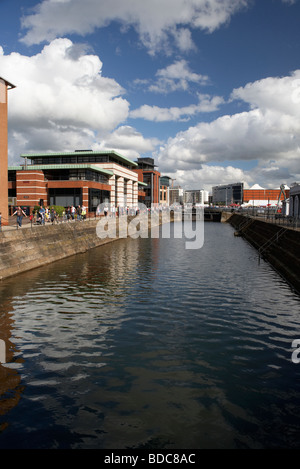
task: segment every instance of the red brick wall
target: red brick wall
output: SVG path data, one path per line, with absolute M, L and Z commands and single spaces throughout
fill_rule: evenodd
M 43 199 L 45 205 L 48 203 L 47 188 L 47 183 L 44 177 L 43 171 L 31 170 L 22 170 L 16 172 L 16 185 L 17 205 L 34 207 L 35 205 L 39 205 L 41 199 Z
M 0 108 L 0 211 L 2 215 L 2 224 L 8 225 L 8 180 L 7 176 L 8 172 L 8 154 L 7 131 L 7 88 L 5 84 L 0 82 L 1 91 Z

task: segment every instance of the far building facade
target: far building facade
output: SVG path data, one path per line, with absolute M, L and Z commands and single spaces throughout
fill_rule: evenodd
M 161 176 L 160 179 L 160 202 L 159 202 L 161 206 L 169 206 L 169 198 L 170 182 L 172 179 L 168 176 Z
M 208 191 L 202 190 L 185 190 L 184 193 L 184 204 L 201 205 L 209 204 L 208 203 L 209 199 L 209 195 Z
M 9 213 L 8 212 L 8 176 L 7 178 L 8 170 L 8 90 L 15 88 L 15 85 L 11 84 L 6 80 L 0 77 L 0 203 L 1 221 L 3 225 L 7 225 Z
M 159 205 L 160 201 L 160 174 L 157 170 L 153 158 L 146 157 L 144 158 L 138 158 L 136 162 L 136 166 L 134 169 L 138 176 L 138 181 L 143 183 L 144 187 L 145 197 L 139 197 L 139 202 L 144 204 L 149 208 L 154 205 Z
M 212 198 L 213 204 L 218 205 L 234 205 L 232 204 L 241 205 L 243 202 L 243 191 L 244 187 L 243 183 L 235 183 L 233 184 L 214 186 L 212 189 Z

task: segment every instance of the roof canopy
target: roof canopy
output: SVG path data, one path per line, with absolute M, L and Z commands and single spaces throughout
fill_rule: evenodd
M 89 164 L 55 164 L 49 165 L 51 164 L 47 165 L 31 165 L 26 169 L 29 170 L 49 170 L 72 169 L 88 169 L 104 174 L 108 176 L 112 176 L 113 172 L 95 165 Z M 11 166 L 7 168 L 9 169 L 7 170 L 14 170 L 16 171 L 23 170 L 26 168 L 23 166 Z
M 38 158 L 49 157 L 58 157 L 69 156 L 90 155 L 88 156 L 94 155 L 92 156 L 99 155 L 110 155 L 122 162 L 124 162 L 130 165 L 131 166 L 138 166 L 138 164 L 112 150 L 113 151 L 91 151 L 88 150 L 84 151 L 66 152 L 44 153 L 22 154 L 21 157 L 24 158 L 34 159 Z
M 258 184 L 256 184 L 254 185 L 249 189 L 252 190 L 266 190 Z

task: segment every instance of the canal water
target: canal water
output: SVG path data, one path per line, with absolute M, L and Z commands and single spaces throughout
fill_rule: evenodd
M 241 238 L 235 237 L 231 225 L 206 222 L 204 244 L 201 249 L 186 250 L 184 239 L 147 238 L 120 240 L 90 251 L 0 282 L 0 338 L 6 342 L 7 363 L 0 366 L 0 448 L 146 449 L 299 448 L 300 420 L 300 365 L 292 360 L 292 342 L 300 337 L 300 298 L 266 262 L 258 262 L 257 252 Z

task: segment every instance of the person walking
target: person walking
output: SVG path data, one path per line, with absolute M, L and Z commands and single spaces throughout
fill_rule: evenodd
M 41 224 L 44 225 L 45 223 L 45 208 L 41 205 L 40 204 L 39 214 L 41 218 Z
M 24 215 L 27 219 L 27 217 L 26 213 L 22 210 L 20 206 L 19 206 L 12 215 L 12 216 L 17 215 L 17 226 L 20 227 L 22 226 L 22 220 Z

